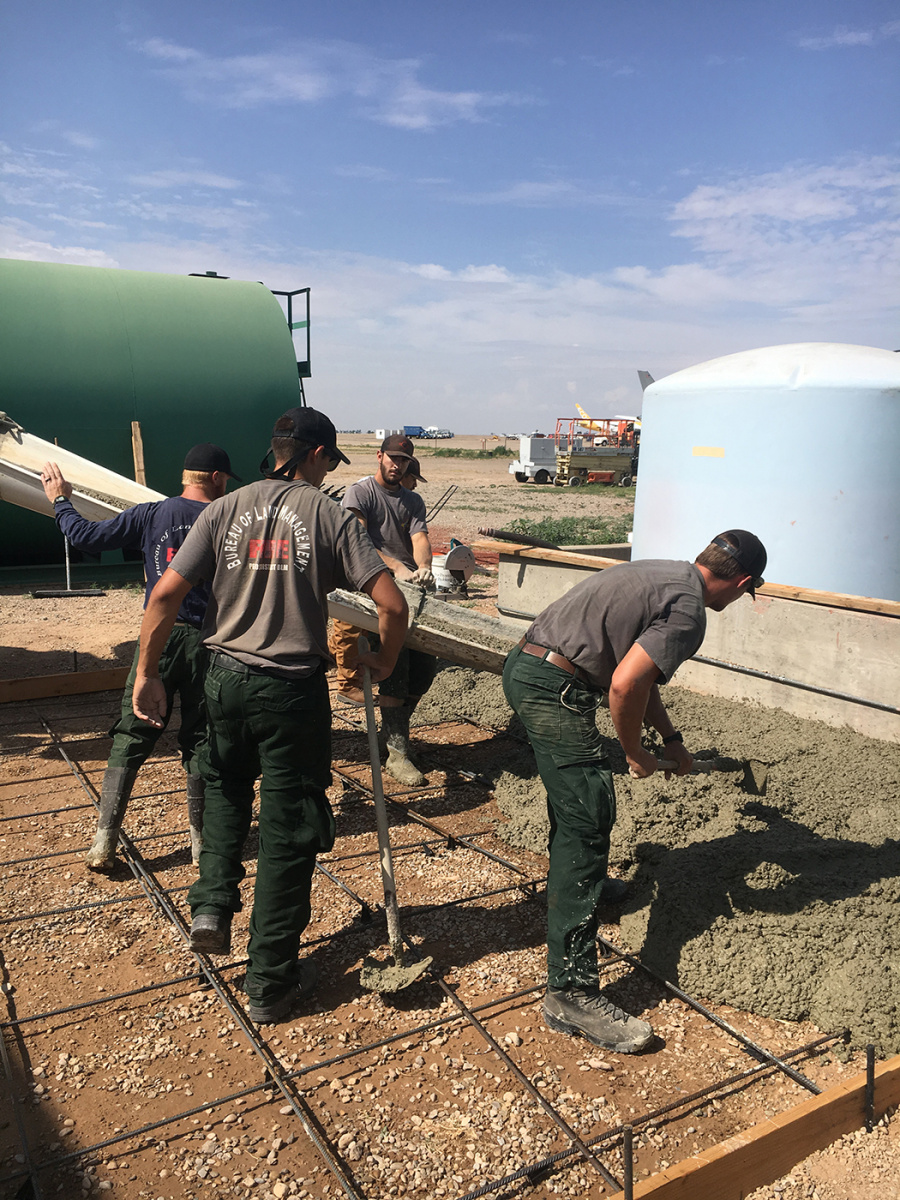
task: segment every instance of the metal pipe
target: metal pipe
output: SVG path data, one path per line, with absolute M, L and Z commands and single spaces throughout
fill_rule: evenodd
M 786 677 L 728 662 L 697 655 L 689 661 L 712 666 L 785 685 L 851 703 L 857 704 L 900 716 L 900 708 L 846 693 L 809 684 Z
M 495 529 L 490 527 L 479 527 L 479 535 L 530 547 L 557 550 L 561 548 L 557 545 L 528 535 Z

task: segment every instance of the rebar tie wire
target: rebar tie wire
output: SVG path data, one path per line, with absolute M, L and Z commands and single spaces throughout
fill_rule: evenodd
M 344 1192 L 352 1200 L 359 1200 L 361 1194 L 355 1180 L 349 1177 L 316 1127 L 316 1117 L 308 1110 L 305 1100 L 286 1084 L 280 1063 L 247 1017 L 243 1008 L 232 995 L 230 989 L 205 955 L 195 954 L 195 958 L 211 986 L 249 1042 L 273 1084 L 282 1093 L 307 1135 Z M 137 848 L 121 830 L 119 836 L 125 860 L 153 906 L 170 921 L 190 950 L 190 931 L 182 916 L 169 903 L 168 897 L 144 862 Z M 93 789 L 46 722 L 40 717 L 43 726 L 83 789 L 99 809 Z

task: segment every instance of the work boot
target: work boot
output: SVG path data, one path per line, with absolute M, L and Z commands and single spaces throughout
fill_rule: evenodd
M 186 785 L 192 862 L 194 866 L 199 866 L 200 853 L 202 849 L 202 841 L 203 819 L 205 803 L 205 784 L 203 778 L 197 774 L 186 774 Z
M 635 1053 L 645 1048 L 654 1036 L 652 1028 L 648 1023 L 628 1015 L 609 1000 L 598 987 L 556 989 L 548 987 L 543 1006 L 544 1021 L 549 1029 L 574 1035 L 579 1033 L 594 1044 L 619 1053 Z
M 382 733 L 387 750 L 385 769 L 394 779 L 410 788 L 426 787 L 427 779 L 409 757 L 410 719 L 412 707 L 404 706 L 381 706 Z
M 287 1017 L 295 1004 L 311 995 L 315 988 L 318 978 L 318 970 L 313 962 L 305 960 L 298 963 L 299 981 L 280 996 L 267 1002 L 255 1002 L 251 1000 L 248 1006 L 248 1013 L 252 1020 L 258 1024 L 275 1024 Z
M 94 840 L 83 860 L 89 869 L 100 871 L 113 870 L 119 833 L 133 785 L 137 774 L 137 769 L 107 766 L 102 782 L 99 818 Z
M 190 944 L 192 950 L 208 954 L 229 954 L 231 950 L 231 913 L 203 913 L 192 918 Z
M 617 878 L 607 876 L 603 881 L 601 886 L 600 901 L 605 904 L 616 904 L 621 902 L 628 896 L 630 889 L 628 882 Z

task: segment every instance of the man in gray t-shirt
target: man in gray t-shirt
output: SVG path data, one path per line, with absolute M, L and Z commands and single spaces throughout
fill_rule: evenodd
M 643 1049 L 654 1036 L 649 1024 L 623 1013 L 600 991 L 596 945 L 599 903 L 622 898 L 624 884 L 606 877 L 611 830 L 615 819 L 615 795 L 611 770 L 594 718 L 601 695 L 607 692 L 612 719 L 633 776 L 647 777 L 658 768 L 659 759 L 640 743 L 644 722 L 655 728 L 681 776 L 694 762 L 669 718 L 659 692 L 680 664 L 698 652 L 706 630 L 706 607 L 718 611 L 761 585 L 767 552 L 758 538 L 744 530 L 730 530 L 714 539 L 693 563 L 664 560 L 637 560 L 596 572 L 542 612 L 507 658 L 502 679 L 506 697 L 526 727 L 547 794 L 550 829 L 548 881 L 548 986 L 543 1008 L 545 1023 L 553 1030 L 582 1035 L 595 1044 L 627 1054 Z
M 211 581 L 211 595 L 201 634 L 210 658 L 205 687 L 209 734 L 204 835 L 199 878 L 190 891 L 192 948 L 207 953 L 228 953 L 232 914 L 241 909 L 242 849 L 250 827 L 255 783 L 260 776 L 259 847 L 245 986 L 251 1018 L 261 1023 L 280 1021 L 316 982 L 311 962 L 298 960 L 301 933 L 310 920 L 310 890 L 317 852 L 332 848 L 336 827 L 326 791 L 331 781 L 331 714 L 327 683 L 327 594 L 337 586 L 365 591 L 375 603 L 379 620 L 379 649 L 363 657 L 377 682 L 390 674 L 406 634 L 407 604 L 358 520 L 319 491 L 327 473 L 343 459 L 331 420 L 311 408 L 294 408 L 276 422 L 272 444 L 276 467 L 261 481 L 242 488 L 205 508 L 151 595 L 141 630 L 141 652 L 134 689 L 135 714 L 158 725 L 164 701 L 158 674 L 159 655 L 183 594 L 201 580 Z
M 395 577 L 427 587 L 433 586 L 432 551 L 425 518 L 426 510 L 422 497 L 400 484 L 414 460 L 412 441 L 398 433 L 385 438 L 377 455 L 377 472 L 347 487 L 342 504 L 359 519 L 382 558 Z M 385 770 L 407 787 L 422 787 L 428 781 L 409 756 L 410 718 L 413 710 L 434 679 L 436 662 L 433 656 L 405 648 L 400 653 L 394 672 L 380 684 L 378 702 L 380 707 L 383 739 L 387 752 Z M 357 642 L 360 630 L 350 624 L 333 619 L 329 647 L 338 667 L 338 695 L 356 704 L 362 699 L 356 672 Z

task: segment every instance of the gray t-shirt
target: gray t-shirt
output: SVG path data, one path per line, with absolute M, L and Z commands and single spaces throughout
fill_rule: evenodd
M 681 561 L 646 559 L 621 564 L 598 571 L 540 613 L 527 632 L 526 640 L 556 651 L 581 668 L 595 685 L 607 691 L 616 667 L 635 643 L 639 644 L 659 668 L 665 683 L 679 666 L 698 651 L 707 629 L 702 576 L 693 564 Z
M 375 547 L 414 571 L 417 566 L 412 550 L 412 535 L 420 532 L 427 533 L 426 508 L 423 499 L 415 492 L 400 486 L 395 490 L 388 490 L 377 483 L 374 476 L 369 476 L 349 486 L 346 490 L 342 503 L 344 508 L 358 510 L 366 522 L 366 527 Z
M 221 651 L 248 665 L 291 677 L 311 674 L 323 659 L 330 661 L 327 645 L 327 594 L 338 586 L 357 591 L 386 568 L 359 521 L 312 485 L 301 481 L 265 480 L 245 486 L 207 505 L 170 564 L 185 580 L 211 580 L 212 592 L 203 627 L 203 640 L 210 649 Z

